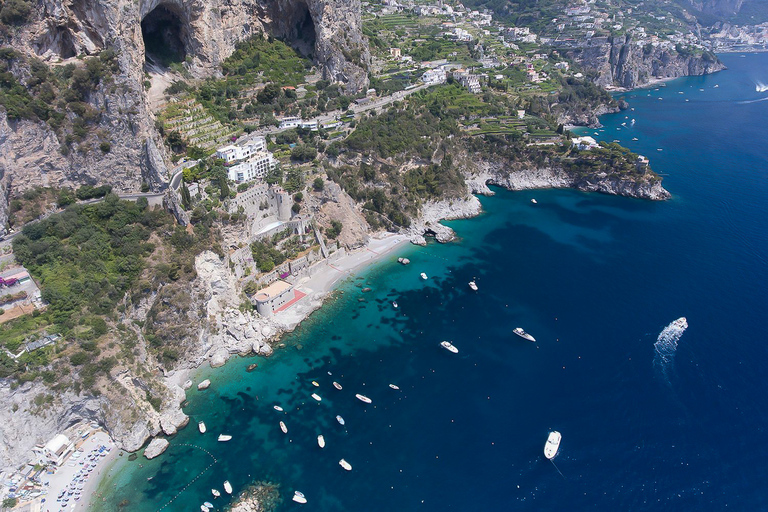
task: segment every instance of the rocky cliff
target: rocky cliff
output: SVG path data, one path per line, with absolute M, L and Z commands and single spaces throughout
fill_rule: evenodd
M 51 128 L 49 123 L 15 118 L 0 111 L 0 185 L 14 193 L 35 185 L 54 186 L 107 183 L 119 191 L 136 191 L 144 181 L 157 191 L 164 188 L 168 173 L 163 162 L 163 146 L 154 124 L 145 89 L 145 65 L 160 60 L 153 52 L 168 50 L 183 58 L 185 70 L 197 79 L 217 74 L 222 61 L 234 51 L 236 43 L 258 34 L 269 34 L 286 40 L 312 57 L 328 80 L 341 83 L 351 93 L 367 87 L 368 46 L 361 34 L 360 0 L 154 0 L 95 2 L 41 0 L 23 25 L 0 34 L 0 46 L 12 47 L 29 61 L 36 57 L 55 69 L 63 69 L 66 64 L 84 67 L 82 56 L 95 55 L 108 48 L 115 51 L 117 69 L 109 81 L 102 81 L 84 94 L 83 103 L 98 113 L 97 119 L 89 119 L 90 134 L 70 151 L 64 148 L 64 134 Z M 13 63 L 12 72 L 22 84 L 30 83 L 30 67 Z M 79 116 L 69 111 L 64 122 L 75 122 Z M 99 144 L 109 142 L 109 147 L 99 151 Z
M 683 76 L 708 74 L 724 69 L 724 65 L 712 53 L 695 54 L 639 44 L 628 35 L 623 37 L 607 38 L 601 43 L 584 48 L 581 52 L 573 55 L 588 69 L 597 72 L 597 84 L 606 87 L 620 87 L 629 89 L 644 85 L 655 78 L 673 78 Z

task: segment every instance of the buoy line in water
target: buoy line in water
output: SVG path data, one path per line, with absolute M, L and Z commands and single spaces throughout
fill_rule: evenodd
M 206 467 L 187 484 L 169 501 L 161 507 L 158 511 L 159 512 L 161 511 L 170 505 L 205 473 L 216 464 L 218 461 L 212 453 L 205 449 L 198 446 L 186 443 L 181 443 L 175 446 L 185 446 L 197 449 L 202 451 L 209 455 L 214 461 Z

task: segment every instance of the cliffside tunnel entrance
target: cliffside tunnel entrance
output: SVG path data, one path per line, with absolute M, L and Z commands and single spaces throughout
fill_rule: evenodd
M 167 6 L 160 5 L 147 14 L 141 22 L 142 37 L 145 45 L 145 63 L 167 67 L 172 63 L 185 61 L 188 36 L 186 28 L 179 14 Z

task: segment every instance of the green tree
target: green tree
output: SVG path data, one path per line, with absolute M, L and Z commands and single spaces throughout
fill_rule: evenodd
M 186 183 L 182 180 L 180 191 L 181 198 L 182 202 L 182 206 L 185 210 L 189 209 L 192 203 L 190 193 Z
M 322 178 L 320 177 L 316 177 L 313 182 L 313 186 L 314 190 L 318 191 L 322 191 L 324 188 L 324 182 Z

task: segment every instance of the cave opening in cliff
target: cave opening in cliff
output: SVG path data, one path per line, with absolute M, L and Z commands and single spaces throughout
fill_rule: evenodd
M 179 15 L 162 5 L 157 7 L 145 16 L 141 23 L 141 28 L 145 49 L 145 60 L 147 64 L 167 67 L 174 63 L 183 62 L 186 56 L 186 31 Z
M 292 17 L 292 24 L 290 27 L 290 44 L 306 57 L 312 58 L 314 53 L 316 37 L 315 25 L 307 4 L 303 0 L 296 3 L 294 13 Z

